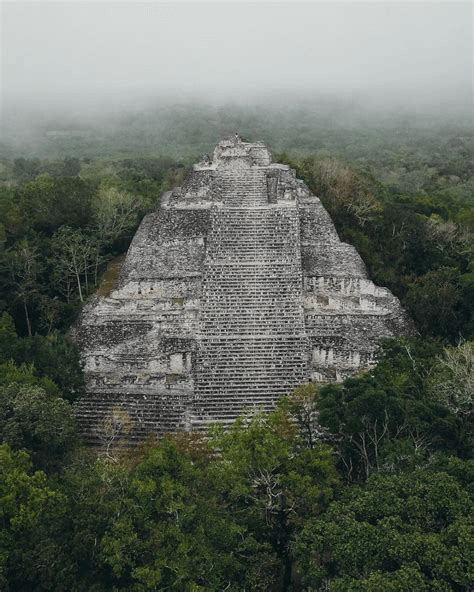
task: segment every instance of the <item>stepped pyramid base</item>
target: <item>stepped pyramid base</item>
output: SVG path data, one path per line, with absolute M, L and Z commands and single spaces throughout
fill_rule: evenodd
M 98 447 L 108 440 L 107 430 L 125 420 L 124 430 L 136 442 L 151 434 L 177 430 L 204 430 L 213 422 L 229 423 L 242 413 L 256 406 L 270 411 L 280 396 L 287 395 L 298 385 L 311 380 L 318 382 L 337 381 L 373 364 L 379 338 L 412 333 L 411 325 L 397 299 L 387 290 L 376 286 L 367 278 L 365 266 L 354 248 L 341 242 L 325 209 L 286 165 L 272 164 L 270 153 L 262 143 L 244 143 L 237 137 L 224 140 L 217 145 L 212 158 L 197 164 L 182 186 L 163 195 L 160 209 L 144 219 L 130 247 L 116 288 L 109 297 L 93 300 L 85 307 L 75 330 L 85 366 L 87 394 L 76 406 L 77 416 L 87 441 Z

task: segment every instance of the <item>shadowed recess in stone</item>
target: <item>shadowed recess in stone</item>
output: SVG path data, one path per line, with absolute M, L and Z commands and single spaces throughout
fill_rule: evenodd
M 117 409 L 125 410 L 133 422 L 132 439 L 143 439 L 148 433 L 205 429 L 211 422 L 231 422 L 248 407 L 258 405 L 269 411 L 280 395 L 287 395 L 298 385 L 311 380 L 317 382 L 340 381 L 355 372 L 373 365 L 379 338 L 411 333 L 411 324 L 398 301 L 387 289 L 376 286 L 368 278 L 361 258 L 353 247 L 340 241 L 328 212 L 288 166 L 272 163 L 271 154 L 263 143 L 246 143 L 236 136 L 220 141 L 211 157 L 197 163 L 182 186 L 164 194 L 159 210 L 145 217 L 131 244 L 115 289 L 106 297 L 99 295 L 85 307 L 76 329 L 85 367 L 87 394 L 77 405 L 77 415 L 84 434 L 91 444 L 99 444 L 107 435 L 103 433 L 104 420 Z

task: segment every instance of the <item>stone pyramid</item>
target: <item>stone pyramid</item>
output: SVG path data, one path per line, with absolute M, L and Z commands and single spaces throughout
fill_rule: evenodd
M 93 444 L 105 417 L 119 408 L 126 412 L 133 423 L 132 438 L 141 439 L 149 433 L 204 429 L 212 422 L 230 422 L 249 407 L 257 405 L 270 410 L 280 395 L 288 395 L 297 385 L 310 381 L 340 381 L 357 370 L 371 367 L 380 337 L 411 333 L 411 325 L 398 300 L 387 289 L 375 286 L 367 277 L 365 266 L 354 248 L 340 241 L 327 211 L 287 165 L 274 164 L 265 144 L 244 142 L 237 136 L 219 141 L 212 156 L 195 165 L 182 186 L 163 195 L 159 210 L 145 217 L 132 242 L 115 289 L 108 298 L 96 298 L 85 307 L 76 330 L 85 366 L 87 394 L 77 405 L 77 414 L 84 433 Z

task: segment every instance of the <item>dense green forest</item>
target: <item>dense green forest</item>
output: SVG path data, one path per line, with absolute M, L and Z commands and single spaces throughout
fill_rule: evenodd
M 22 118 L 14 113 L 0 146 L 0 589 L 6 592 L 142 592 L 154 590 L 197 591 L 374 592 L 469 591 L 472 584 L 472 402 L 474 358 L 474 177 L 473 132 L 460 117 L 378 110 L 375 114 L 339 100 L 295 104 L 253 105 L 159 104 L 98 119 L 42 114 Z M 123 438 L 101 452 L 83 448 L 74 419 L 73 405 L 84 389 L 79 353 L 67 334 L 85 301 L 98 290 L 107 293 L 142 216 L 159 206 L 160 193 L 183 182 L 187 169 L 231 130 L 252 141 L 264 140 L 278 162 L 289 163 L 329 210 L 341 239 L 357 247 L 373 280 L 396 294 L 416 325 L 417 337 L 386 340 L 381 346 L 378 366 L 341 384 L 301 385 L 268 416 L 254 409 L 225 431 L 217 425 L 206 436 L 182 433 L 150 438 L 132 449 Z

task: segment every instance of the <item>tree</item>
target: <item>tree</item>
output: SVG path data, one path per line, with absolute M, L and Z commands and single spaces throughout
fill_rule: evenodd
M 133 513 L 135 509 L 131 504 L 128 495 L 130 472 L 126 467 L 108 462 L 87 450 L 81 449 L 74 454 L 73 462 L 65 467 L 61 480 L 61 490 L 67 499 L 67 519 L 63 521 L 63 529 L 58 535 L 62 548 L 58 554 L 56 570 L 56 582 L 50 589 L 72 592 L 107 592 L 113 589 L 120 590 L 120 581 L 114 577 L 108 563 L 104 561 L 101 545 L 102 538 L 112 529 L 115 520 L 122 515 Z
M 396 592 L 407 592 L 413 590 L 448 590 L 468 592 L 470 584 L 469 569 L 469 541 L 473 534 L 472 503 L 467 492 L 456 478 L 444 472 L 423 468 L 413 472 L 390 475 L 378 474 L 371 476 L 365 486 L 346 487 L 337 501 L 332 502 L 326 512 L 309 520 L 294 546 L 303 585 L 314 589 L 325 589 L 338 592 L 392 590 Z
M 14 160 L 13 174 L 18 180 L 23 181 L 33 179 L 40 173 L 41 166 L 40 162 L 38 158 L 28 159 L 21 157 Z
M 157 589 L 228 591 L 255 590 L 277 591 L 289 586 L 291 575 L 290 541 L 295 532 L 299 532 L 308 516 L 326 507 L 338 482 L 329 447 L 316 443 L 311 448 L 305 448 L 290 418 L 279 409 L 268 418 L 261 414 L 243 419 L 232 427 L 230 435 L 219 428 L 205 447 L 201 439 L 170 436 L 140 451 L 134 463 L 134 451 L 107 458 L 103 456 L 84 472 L 68 471 L 68 489 L 75 499 L 70 530 L 65 540 L 66 554 L 81 558 L 90 568 L 82 583 L 94 581 L 100 590 L 126 590 L 130 592 Z M 122 417 L 112 425 L 123 425 Z
M 113 243 L 126 235 L 130 235 L 134 231 L 143 212 L 143 202 L 140 196 L 129 193 L 120 189 L 108 182 L 103 182 L 101 185 L 94 201 L 95 225 L 95 230 L 101 241 L 110 248 Z
M 373 370 L 358 377 L 346 379 L 343 384 L 333 384 L 322 387 L 315 401 L 316 408 L 319 412 L 319 423 L 328 430 L 324 435 L 334 446 L 338 453 L 346 478 L 350 481 L 366 480 L 373 471 L 390 467 L 394 470 L 399 468 L 406 454 L 410 458 L 414 452 L 429 454 L 437 450 L 456 452 L 466 452 L 461 422 L 445 407 L 428 395 L 426 388 L 428 377 L 435 360 L 434 354 L 439 353 L 441 347 L 434 342 L 402 338 L 387 340 L 381 353 L 379 364 Z
M 17 365 L 13 360 L 9 361 L 0 363 L 0 386 L 7 389 L 13 382 L 18 386 L 23 385 L 27 387 L 34 386 L 38 387 L 44 390 L 49 397 L 58 398 L 62 395 L 56 384 L 49 378 L 45 376 L 39 377 L 34 374 L 34 363 Z
M 451 220 L 445 221 L 438 215 L 433 214 L 426 222 L 428 235 L 440 251 L 447 251 L 458 257 L 466 256 L 472 258 L 474 251 L 474 244 L 472 234 L 466 225 L 457 223 Z
M 80 162 L 78 158 L 72 157 L 66 157 L 64 160 L 64 174 L 67 176 L 75 176 L 79 175 L 81 168 Z
M 318 422 L 317 413 L 314 404 L 314 400 L 320 388 L 312 382 L 298 386 L 288 397 L 283 397 L 278 404 L 279 408 L 291 418 L 296 424 L 298 428 L 298 435 L 302 442 L 304 447 L 311 449 L 315 446 L 321 434 L 321 428 Z
M 102 541 L 103 558 L 110 565 L 115 576 L 123 579 L 123 589 L 132 590 L 155 589 L 198 590 L 204 588 L 211 590 L 238 590 L 237 582 L 243 577 L 245 567 L 239 556 L 248 536 L 235 522 L 232 516 L 222 511 L 211 491 L 203 489 L 202 473 L 194 468 L 189 458 L 177 452 L 175 443 L 163 439 L 159 448 L 153 449 L 131 474 L 128 507 L 133 509 L 116 521 Z
M 30 454 L 35 468 L 51 472 L 59 469 L 65 456 L 72 451 L 77 442 L 77 434 L 72 410 L 69 404 L 61 398 L 47 392 L 34 384 L 20 383 L 0 384 L 0 433 L 2 441 L 9 444 L 15 450 L 26 449 Z
M 47 173 L 43 173 L 34 180 L 23 184 L 16 191 L 16 199 L 21 206 L 21 214 L 23 229 L 30 231 L 34 230 L 45 236 L 50 236 L 62 225 L 67 225 L 73 228 L 83 228 L 93 223 L 93 214 L 91 205 L 96 189 L 95 183 L 77 177 L 69 176 L 52 177 Z
M 459 269 L 453 268 L 441 267 L 413 280 L 409 285 L 408 291 L 404 301 L 420 332 L 424 335 L 441 335 L 453 339 L 458 339 L 463 329 L 458 320 L 456 312 L 457 306 L 460 300 L 459 279 Z
M 98 437 L 103 443 L 103 453 L 108 460 L 118 463 L 122 454 L 128 442 L 128 437 L 133 428 L 134 423 L 129 414 L 119 407 L 113 407 L 111 411 L 104 417 L 96 431 Z
M 229 428 L 216 427 L 211 443 L 219 452 L 219 456 L 209 469 L 216 487 L 232 515 L 240 517 L 239 522 L 249 530 L 262 547 L 262 555 L 255 558 L 261 567 L 267 565 L 268 573 L 274 573 L 268 589 L 287 589 L 291 581 L 292 563 L 290 553 L 290 540 L 301 526 L 307 516 L 319 512 L 331 498 L 338 481 L 332 460 L 332 451 L 322 443 L 313 443 L 312 448 L 305 447 L 306 435 L 301 436 L 284 407 L 267 416 L 259 412 L 240 418 Z M 269 543 L 270 549 L 264 549 Z
M 53 262 L 54 266 L 54 274 L 67 288 L 65 293 L 69 296 L 70 279 L 74 278 L 76 283 L 80 300 L 84 301 L 82 285 L 82 280 L 85 281 L 86 295 L 88 292 L 90 271 L 96 267 L 96 262 L 99 255 L 98 248 L 95 242 L 81 230 L 77 230 L 67 226 L 61 226 L 53 237 L 52 242 L 55 255 Z
M 41 472 L 32 473 L 28 454 L 23 451 L 13 452 L 7 444 L 0 444 L 0 588 L 6 592 L 27 592 L 33 590 L 44 592 L 54 589 L 63 589 L 56 587 L 57 575 L 56 571 L 58 558 L 61 554 L 60 531 L 61 522 L 66 510 L 65 496 L 47 485 L 46 476 Z
M 71 501 L 70 515 L 71 521 L 64 533 L 62 564 L 69 565 L 67 574 L 72 574 L 73 591 L 95 590 L 103 592 L 110 590 L 137 592 L 156 589 L 185 591 L 204 590 L 217 591 L 226 589 L 235 592 L 245 589 L 247 559 L 258 546 L 253 538 L 234 518 L 207 484 L 205 467 L 196 467 L 188 456 L 179 452 L 174 442 L 166 438 L 156 447 L 149 449 L 144 458 L 132 465 L 113 462 L 104 457 L 91 462 L 84 459 L 66 472 L 64 489 Z
M 11 316 L 5 312 L 0 317 L 0 364 L 11 363 L 11 368 L 16 370 L 11 376 L 11 380 L 7 380 L 11 373 L 4 366 L 0 383 L 16 382 L 20 379 L 14 374 L 21 370 L 20 375 L 28 375 L 31 379 L 36 378 L 35 384 L 40 386 L 56 396 L 61 396 L 71 402 L 84 393 L 84 379 L 78 346 L 72 342 L 68 337 L 56 331 L 51 332 L 47 337 L 36 335 L 32 337 L 19 338 L 16 333 Z
M 7 361 L 11 359 L 14 359 L 16 352 L 17 335 L 11 315 L 4 311 L 0 316 L 0 361 Z
M 28 335 L 32 336 L 32 328 L 29 310 L 29 305 L 39 291 L 38 278 L 40 268 L 37 248 L 26 240 L 23 240 L 16 243 L 13 249 L 8 252 L 6 259 L 6 264 L 9 271 L 10 279 L 16 298 L 22 302 L 28 333 Z
M 74 228 L 85 228 L 93 223 L 93 214 L 92 203 L 96 190 L 95 184 L 84 180 L 75 176 L 68 176 L 58 178 L 53 180 L 53 185 L 51 194 L 51 198 L 48 203 L 48 214 L 41 222 L 42 226 L 50 231 L 64 225 Z
M 376 181 L 361 171 L 357 171 L 339 157 L 326 155 L 304 158 L 298 173 L 302 173 L 307 179 L 311 189 L 320 195 L 325 205 L 333 216 L 346 220 L 353 217 L 356 222 L 355 226 L 364 226 L 367 222 L 379 217 L 382 210 L 379 202 L 374 194 Z
M 19 339 L 15 348 L 16 353 L 13 358 L 17 364 L 32 364 L 34 374 L 39 377 L 47 377 L 57 385 L 63 398 L 72 403 L 84 393 L 84 379 L 78 346 L 70 341 L 68 336 L 55 331 L 47 336 L 36 335 L 30 338 Z
M 472 414 L 474 383 L 474 341 L 460 341 L 458 345 L 445 348 L 442 355 L 438 356 L 429 379 L 428 389 L 431 395 L 447 407 L 456 415 L 462 418 L 467 426 Z

